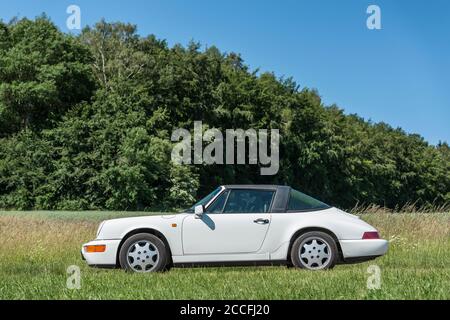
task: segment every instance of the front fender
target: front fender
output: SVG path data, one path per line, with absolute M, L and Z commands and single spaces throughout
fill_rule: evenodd
M 182 254 L 181 233 L 181 218 L 178 214 L 172 216 L 155 216 L 119 219 L 114 219 L 105 221 L 98 235 L 96 240 L 109 239 L 113 239 L 122 240 L 130 234 L 134 233 L 138 230 L 144 232 L 153 230 L 163 235 L 166 239 L 170 247 L 170 249 L 173 255 Z

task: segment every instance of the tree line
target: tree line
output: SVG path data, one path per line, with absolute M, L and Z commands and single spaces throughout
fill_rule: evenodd
M 450 201 L 450 147 L 445 141 L 433 147 L 418 134 L 410 134 L 386 124 L 367 121 L 354 114 L 346 115 L 337 105 L 325 106 L 316 90 L 299 87 L 292 78 L 279 78 L 273 73 L 250 69 L 238 53 L 224 53 L 214 46 L 203 49 L 199 43 L 171 46 L 152 35 L 140 37 L 134 25 L 101 21 L 94 26 L 86 28 L 77 36 L 62 33 L 45 15 L 32 20 L 17 19 L 7 23 L 0 22 L 0 209 L 17 209 L 84 210 L 88 209 L 137 210 L 165 209 L 188 206 L 220 184 L 268 183 L 289 185 L 333 205 L 346 208 L 359 204 L 376 204 L 392 208 L 412 203 L 418 206 L 447 205 Z M 205 129 L 280 129 L 280 166 L 277 175 L 261 176 L 259 165 L 176 165 L 170 161 L 172 147 L 171 134 L 177 128 L 192 129 L 195 120 L 201 120 Z

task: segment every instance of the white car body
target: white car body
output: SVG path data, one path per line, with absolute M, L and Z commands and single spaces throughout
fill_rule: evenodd
M 201 219 L 194 213 L 184 213 L 169 215 L 161 215 L 114 219 L 102 222 L 98 230 L 96 239 L 82 246 L 105 245 L 107 249 L 103 252 L 88 252 L 82 249 L 82 255 L 89 265 L 102 266 L 117 266 L 120 247 L 124 240 L 131 235 L 142 232 L 153 233 L 162 239 L 169 249 L 171 258 L 174 265 L 182 264 L 213 263 L 266 262 L 287 261 L 291 244 L 300 233 L 311 230 L 323 231 L 333 236 L 338 245 L 340 253 L 339 262 L 342 263 L 368 260 L 385 254 L 388 248 L 388 241 L 381 239 L 362 239 L 364 232 L 376 232 L 376 229 L 359 218 L 333 207 L 321 210 L 297 212 L 277 212 L 255 213 L 238 213 L 204 214 Z M 221 191 L 205 205 L 206 209 L 226 188 L 247 188 L 244 186 L 222 186 Z M 275 190 L 290 187 L 266 186 Z

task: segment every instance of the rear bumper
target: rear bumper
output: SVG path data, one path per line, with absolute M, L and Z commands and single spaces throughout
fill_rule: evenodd
M 383 255 L 387 252 L 388 248 L 388 241 L 381 239 L 366 239 L 364 240 L 340 240 L 340 243 L 344 259 L 363 257 L 374 257 Z
M 84 244 L 81 249 L 82 258 L 86 261 L 88 265 L 95 266 L 115 266 L 117 261 L 117 254 L 120 242 L 120 240 L 95 240 Z M 106 245 L 106 250 L 103 252 L 90 252 L 92 253 L 85 252 L 84 247 L 87 245 Z

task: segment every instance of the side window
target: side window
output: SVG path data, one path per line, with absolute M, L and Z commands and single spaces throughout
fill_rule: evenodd
M 222 213 L 224 205 L 228 195 L 229 191 L 227 190 L 226 190 L 207 208 L 206 213 L 212 213 L 210 214 L 218 213 Z
M 288 211 L 298 211 L 317 210 L 326 209 L 330 208 L 330 206 L 314 198 L 291 188 L 289 201 L 288 206 Z
M 243 190 L 236 189 L 230 191 L 227 202 L 223 211 L 223 213 L 265 213 L 269 211 L 272 200 L 273 199 L 274 191 L 262 190 Z

